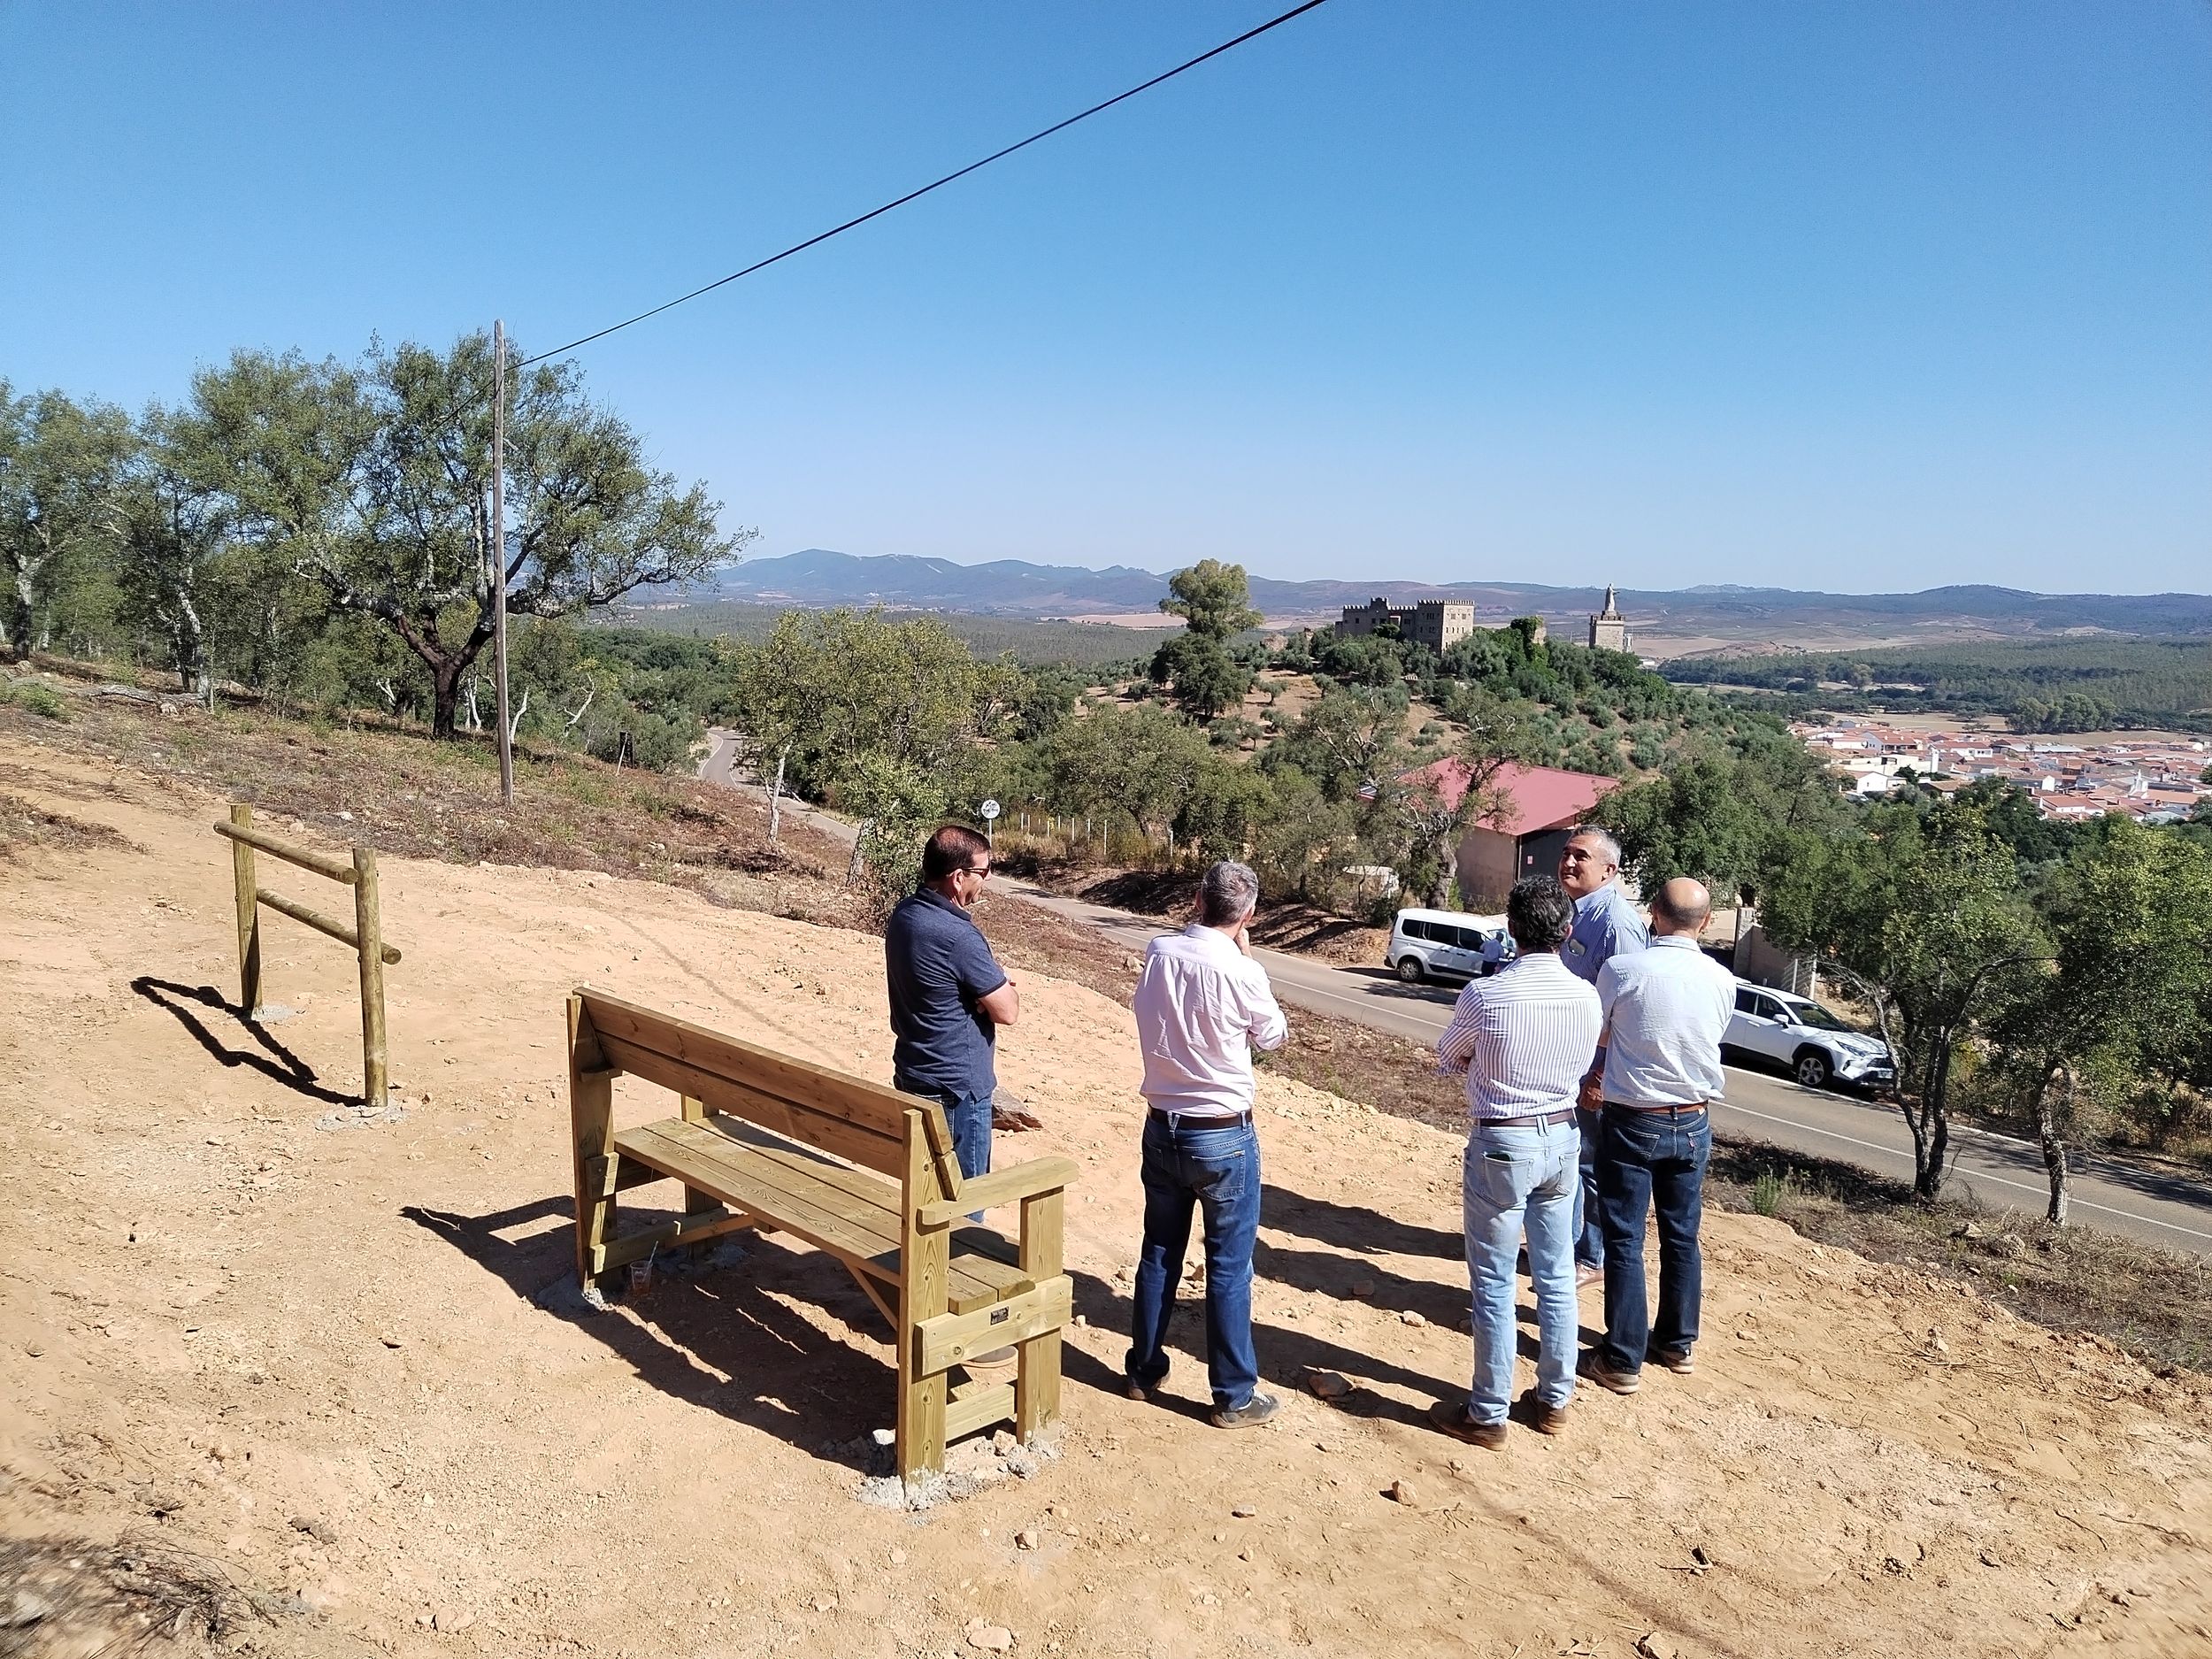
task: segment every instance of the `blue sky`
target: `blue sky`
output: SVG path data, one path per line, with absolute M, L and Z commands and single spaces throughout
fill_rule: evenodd
M 1512 5 L 1335 0 L 1246 48 L 860 231 L 585 350 L 588 383 L 775 554 L 804 547 L 1169 568 L 1212 553 L 1272 575 L 1777 585 L 1861 592 L 1978 580 L 2064 592 L 2212 588 L 2212 7 L 2193 1 Z M 1281 9 L 1240 4 L 834 5 L 77 4 L 0 0 L 0 377 L 136 403 L 180 396 L 193 368 L 243 344 L 354 356 L 373 334 L 441 342 L 502 314 L 526 349 L 556 345 L 794 242 L 1125 87 Z

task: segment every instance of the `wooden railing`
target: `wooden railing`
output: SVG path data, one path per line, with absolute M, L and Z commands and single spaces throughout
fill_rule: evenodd
M 401 961 L 401 951 L 382 941 L 377 868 L 373 849 L 356 845 L 349 861 L 283 841 L 254 826 L 250 805 L 233 803 L 228 821 L 217 821 L 211 827 L 232 843 L 241 982 L 240 1007 L 251 1018 L 262 1006 L 262 979 L 259 911 L 265 907 L 302 923 L 353 949 L 358 959 L 364 1047 L 364 1101 L 369 1104 L 383 1104 L 389 1087 L 382 969 Z M 257 850 L 353 888 L 355 921 L 351 926 L 257 884 L 255 855 Z

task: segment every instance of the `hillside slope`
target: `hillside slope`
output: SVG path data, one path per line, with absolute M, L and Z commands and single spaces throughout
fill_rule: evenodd
M 889 1418 L 884 1331 L 833 1263 L 777 1238 L 596 1316 L 564 1296 L 569 1203 L 560 999 L 580 979 L 878 1079 L 888 1072 L 878 941 L 595 872 L 385 861 L 395 1073 L 403 1113 L 363 1123 L 345 1104 L 359 1061 L 345 953 L 272 918 L 267 995 L 299 1011 L 256 1034 L 221 1006 L 233 973 L 228 860 L 199 791 L 0 737 L 0 782 L 34 830 L 0 868 L 0 1140 L 14 1177 L 0 1245 L 0 1540 L 152 1538 L 204 1558 L 267 1599 L 243 1634 L 260 1652 L 879 1655 L 964 1652 L 972 1619 L 1010 1629 L 1018 1654 L 1630 1654 L 1643 1637 L 1680 1655 L 2201 1654 L 2212 1641 L 2212 1412 L 2200 1384 L 2161 1381 L 2097 1341 L 2054 1337 L 1957 1288 L 1806 1243 L 1774 1222 L 1711 1217 L 1706 1338 L 1694 1379 L 1655 1375 L 1633 1400 L 1585 1393 L 1568 1436 L 1477 1453 L 1424 1426 L 1426 1402 L 1464 1385 L 1456 1137 L 1270 1078 L 1261 1090 L 1269 1182 L 1255 1305 L 1263 1365 L 1292 1394 L 1279 1425 L 1232 1437 L 1204 1425 L 1201 1322 L 1186 1312 L 1165 1408 L 1127 1402 L 1115 1388 L 1137 1222 L 1135 1057 L 1127 1011 L 1089 989 L 1030 975 L 1002 1072 L 1048 1126 L 1002 1152 L 1066 1151 L 1086 1171 L 1071 1203 L 1069 1256 L 1079 1289 L 1059 1458 L 918 1516 L 862 1505 L 855 1440 Z M 1309 1365 L 1338 1369 L 1357 1386 L 1333 1406 L 1287 1386 Z M 626 1118 L 669 1110 L 624 1084 Z

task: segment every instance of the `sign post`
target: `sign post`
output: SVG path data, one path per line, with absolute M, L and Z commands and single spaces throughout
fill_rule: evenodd
M 986 823 L 987 844 L 995 849 L 995 821 L 1001 814 L 1001 804 L 995 799 L 987 799 L 980 804 L 980 815 Z

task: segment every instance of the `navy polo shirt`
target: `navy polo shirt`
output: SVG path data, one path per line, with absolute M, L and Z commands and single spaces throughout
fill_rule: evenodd
M 895 1077 L 902 1087 L 913 1085 L 972 1100 L 995 1090 L 995 1025 L 979 1006 L 979 1000 L 1007 984 L 1008 977 L 996 962 L 979 928 L 962 908 L 926 886 L 895 907 L 885 933 L 885 947 Z

